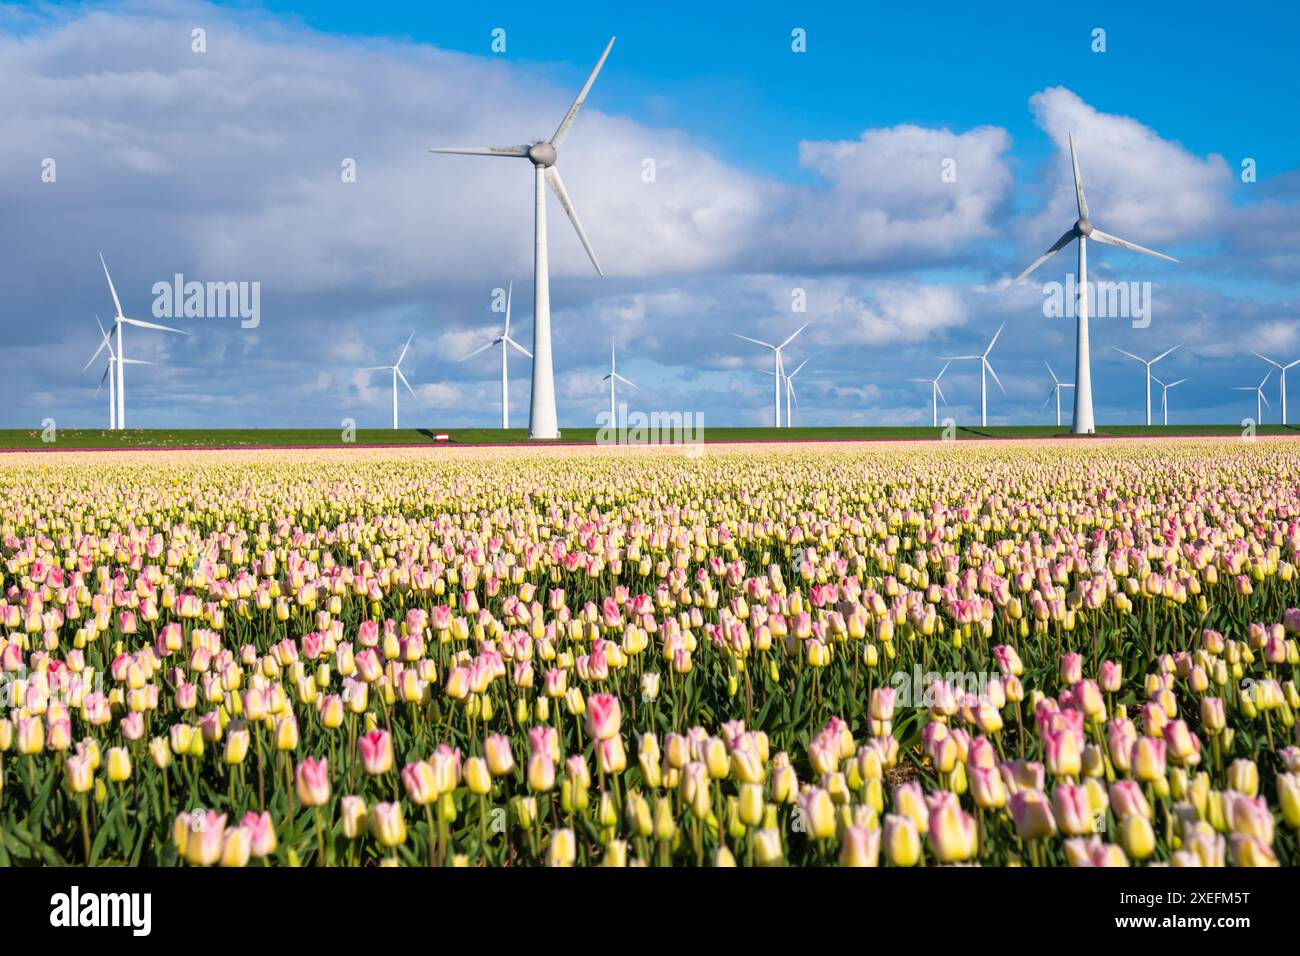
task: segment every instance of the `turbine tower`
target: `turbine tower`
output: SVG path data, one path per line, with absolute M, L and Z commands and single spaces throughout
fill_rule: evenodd
M 1257 386 L 1248 386 L 1234 387 L 1234 390 L 1255 392 L 1257 402 L 1257 408 L 1256 425 L 1263 424 L 1262 419 L 1262 407 L 1266 406 L 1272 408 L 1264 394 L 1263 387 L 1271 376 L 1272 370 L 1270 370 Z
M 1044 359 L 1045 364 L 1054 384 L 1046 399 L 1041 407 L 1045 407 L 1054 397 L 1056 401 L 1056 423 L 1057 427 L 1061 427 L 1061 390 L 1075 387 L 1074 383 L 1064 383 L 1060 382 L 1049 363 Z
M 398 419 L 398 393 L 397 386 L 399 378 L 415 399 L 419 401 L 418 397 L 401 371 L 400 366 L 409 348 L 414 333 L 411 333 L 396 362 L 390 366 L 369 367 L 363 370 L 369 371 L 378 370 L 390 371 L 392 375 L 392 427 L 395 431 L 399 428 Z
M 1149 428 L 1152 424 L 1151 417 L 1151 394 L 1152 366 L 1180 347 L 1181 343 L 1162 353 L 1153 359 L 1147 360 L 1125 350 L 1114 346 L 1115 350 L 1126 356 L 1144 364 L 1146 377 L 1145 384 L 1146 414 L 1146 424 Z
M 442 153 L 525 158 L 534 164 L 535 254 L 534 277 L 534 348 L 529 431 L 531 439 L 554 439 L 559 437 L 552 357 L 546 215 L 546 184 L 550 186 L 573 225 L 598 274 L 604 275 L 564 185 L 556 164 L 558 151 L 615 42 L 612 36 L 593 70 L 551 139 L 526 145 L 495 147 L 456 147 L 434 148 L 430 152 Z
M 496 345 L 501 344 L 501 426 L 503 430 L 509 428 L 508 362 L 507 357 L 507 345 L 512 347 L 531 359 L 533 354 L 510 337 L 510 325 L 512 286 L 512 281 L 508 288 L 505 322 L 505 326 L 503 334 L 465 356 L 458 361 L 464 361 Z
M 609 428 L 614 429 L 618 428 L 616 409 L 616 400 L 615 387 L 616 381 L 620 381 L 634 389 L 640 389 L 637 385 L 617 372 L 616 365 L 615 344 L 611 339 L 611 365 L 610 372 L 602 378 L 610 382 L 610 411 Z
M 949 356 L 948 361 L 980 360 L 981 366 L 981 427 L 987 427 L 987 383 L 986 374 L 992 374 L 1000 390 L 1005 394 L 1005 390 L 996 373 L 987 359 L 1006 324 L 1005 321 L 999 328 L 983 353 L 979 355 Z
M 1072 241 L 1078 240 L 1078 302 L 1076 310 L 1076 389 L 1072 430 L 1073 434 L 1091 434 L 1095 432 L 1092 397 L 1088 324 L 1087 279 L 1086 247 L 1088 238 L 1176 263 L 1174 258 L 1116 237 L 1095 228 L 1090 220 L 1072 134 L 1069 139 L 1078 214 L 1079 218 L 1048 250 L 1008 284 L 1007 289 L 1015 286 L 1049 258 Z
M 810 325 L 812 320 L 809 320 L 778 345 L 737 333 L 731 333 L 739 338 L 772 350 L 774 354 L 774 427 L 781 428 L 781 396 L 784 379 L 784 371 L 781 350 L 787 346 Z
M 123 313 L 121 304 L 102 253 L 100 253 L 101 264 L 110 288 L 115 308 L 112 330 L 116 337 L 116 348 L 111 350 L 114 362 L 116 383 L 115 393 L 116 403 L 116 415 L 114 427 L 118 430 L 125 430 L 125 388 L 123 367 L 127 364 L 149 364 L 125 357 L 123 339 L 123 326 L 127 325 L 185 335 L 189 335 L 189 332 L 151 322 L 126 317 Z
M 1153 380 L 1162 387 L 1162 413 L 1163 425 L 1168 426 L 1168 407 L 1167 394 L 1169 389 L 1174 387 L 1187 381 L 1187 378 L 1180 379 L 1169 383 L 1165 383 L 1157 377 L 1152 376 Z
M 1286 371 L 1291 368 L 1300 364 L 1300 358 L 1285 365 L 1279 363 L 1257 352 L 1252 353 L 1269 364 L 1280 370 L 1280 399 L 1281 423 L 1287 426 Z
M 937 407 L 938 403 L 941 398 L 946 406 L 946 398 L 943 394 L 939 383 L 942 376 L 951 364 L 951 359 L 945 363 L 939 374 L 932 379 L 913 378 L 909 381 L 930 384 L 932 394 L 932 427 L 938 428 Z

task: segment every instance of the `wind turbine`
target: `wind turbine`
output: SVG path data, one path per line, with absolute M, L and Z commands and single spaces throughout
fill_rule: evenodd
M 1044 360 L 1046 366 L 1052 379 L 1054 384 L 1052 389 L 1045 400 L 1042 407 L 1045 407 L 1054 397 L 1056 401 L 1056 423 L 1057 427 L 1061 427 L 1061 391 L 1066 388 L 1075 388 L 1074 383 L 1063 383 L 1059 381 L 1049 363 Z
M 1255 355 L 1281 371 L 1280 394 L 1281 422 L 1285 426 L 1287 423 L 1286 373 L 1289 368 L 1300 365 L 1300 358 L 1288 364 L 1283 365 L 1257 352 L 1251 352 Z
M 774 419 L 776 428 L 781 428 L 781 396 L 784 374 L 781 351 L 810 325 L 812 320 L 809 320 L 778 345 L 736 333 L 731 333 L 739 338 L 772 350 L 774 354 Z
M 370 367 L 363 369 L 367 371 L 384 370 L 392 372 L 392 410 L 393 422 L 392 427 L 395 431 L 399 428 L 398 419 L 398 395 L 397 386 L 399 378 L 418 403 L 418 397 L 401 371 L 400 366 L 409 348 L 414 333 L 411 333 L 396 362 L 390 366 L 384 366 Z
M 793 380 L 804 367 L 812 356 L 809 356 L 792 372 L 785 376 L 786 390 L 786 428 L 792 428 L 792 406 L 797 407 L 797 398 L 793 384 Z
M 938 375 L 934 379 L 916 378 L 909 379 L 911 381 L 925 383 L 931 385 L 932 397 L 932 427 L 938 427 L 937 408 L 938 402 L 941 398 L 946 406 L 946 398 L 943 394 L 940 387 L 939 382 L 943 375 L 951 363 L 950 359 L 943 367 Z
M 634 389 L 640 389 L 637 385 L 617 372 L 616 365 L 615 345 L 611 339 L 611 365 L 610 372 L 601 379 L 610 381 L 610 413 L 609 428 L 614 429 L 618 428 L 617 421 L 615 387 L 616 381 L 620 381 Z
M 149 364 L 126 358 L 123 343 L 123 326 L 127 325 L 188 335 L 189 332 L 151 322 L 126 317 L 123 313 L 121 305 L 102 253 L 100 253 L 101 264 L 105 273 L 115 306 L 115 313 L 112 329 L 116 337 L 116 348 L 111 351 L 116 367 L 115 373 L 116 383 L 116 420 L 113 427 L 119 430 L 125 430 L 125 392 L 123 368 L 125 364 Z
M 1257 386 L 1250 386 L 1234 387 L 1234 390 L 1248 391 L 1255 392 L 1257 400 L 1257 411 L 1256 424 L 1262 424 L 1262 407 L 1267 406 L 1271 408 L 1263 391 L 1263 387 L 1271 376 L 1271 369 Z
M 1078 301 L 1076 312 L 1076 390 L 1072 432 L 1076 434 L 1090 434 L 1095 432 L 1092 398 L 1088 322 L 1086 245 L 1089 238 L 1176 263 L 1174 258 L 1095 229 L 1090 220 L 1072 134 L 1069 139 L 1078 213 L 1079 218 L 1048 250 L 1008 284 L 1007 289 L 1015 286 L 1049 258 L 1072 241 L 1078 240 Z
M 509 336 L 511 308 L 512 281 L 508 288 L 505 326 L 503 334 L 465 356 L 458 361 L 464 361 L 496 345 L 501 344 L 501 429 L 509 429 L 508 366 L 507 357 L 507 346 L 511 346 L 531 359 L 534 355 Z
M 1120 353 L 1144 364 L 1146 373 L 1145 393 L 1146 401 L 1146 423 L 1148 427 L 1152 424 L 1151 417 L 1151 380 L 1152 376 L 1151 367 L 1180 347 L 1181 343 L 1150 360 L 1146 360 L 1128 351 L 1114 347 Z
M 1180 379 L 1170 383 L 1165 383 L 1157 377 L 1153 376 L 1153 380 L 1162 387 L 1162 411 L 1163 425 L 1168 426 L 1168 413 L 1167 394 L 1169 389 L 1174 387 L 1187 381 L 1187 378 Z
M 978 355 L 949 356 L 947 361 L 976 360 L 981 361 L 981 427 L 987 427 L 986 400 L 987 394 L 986 373 L 991 374 L 1001 391 L 1005 394 L 1005 390 L 988 360 L 988 356 L 1005 326 L 1005 321 L 999 328 L 983 353 Z
M 532 439 L 554 439 L 559 437 L 552 360 L 545 185 L 549 184 L 574 227 L 598 274 L 603 274 L 556 166 L 557 153 L 615 42 L 612 36 L 593 70 L 551 139 L 526 145 L 495 147 L 464 147 L 432 148 L 430 152 L 524 158 L 534 164 L 535 252 L 534 281 L 534 345 L 529 432 Z

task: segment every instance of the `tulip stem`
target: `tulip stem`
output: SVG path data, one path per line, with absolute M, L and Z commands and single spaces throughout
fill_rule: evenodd
M 318 855 L 317 866 L 332 866 L 332 860 L 327 856 L 327 852 L 324 829 L 322 808 L 318 805 L 314 809 L 318 849 Z
M 90 866 L 91 846 L 91 842 L 89 833 L 88 812 L 88 803 L 86 794 L 79 795 L 80 817 L 83 842 L 84 856 L 86 865 Z

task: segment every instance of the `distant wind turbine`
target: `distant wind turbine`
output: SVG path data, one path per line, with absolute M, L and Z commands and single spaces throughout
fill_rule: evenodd
M 1147 360 L 1123 349 L 1114 346 L 1116 351 L 1141 363 L 1145 366 L 1145 375 L 1146 424 L 1149 428 L 1152 423 L 1151 410 L 1151 392 L 1152 366 L 1154 365 L 1177 349 L 1181 347 L 1181 343 L 1162 353 L 1151 360 Z
M 1280 399 L 1281 421 L 1283 425 L 1288 424 L 1287 417 L 1286 374 L 1288 369 L 1300 364 L 1300 358 L 1285 365 L 1279 363 L 1257 352 L 1251 352 L 1255 355 L 1276 368 L 1280 370 Z
M 117 414 L 115 368 L 117 359 L 112 347 L 111 335 L 104 329 L 97 315 L 96 320 L 101 334 L 101 344 L 83 368 L 83 372 L 89 369 L 101 352 L 107 350 L 108 358 L 104 373 L 94 394 L 96 398 L 107 381 L 109 388 L 108 396 L 109 404 L 109 430 L 115 430 L 117 426 Z M 126 364 L 152 364 L 143 360 L 127 359 Z
M 794 371 L 785 376 L 786 390 L 786 428 L 792 428 L 792 407 L 797 407 L 797 396 L 794 389 L 793 380 L 797 375 L 806 365 L 812 356 L 804 359 Z
M 369 371 L 379 370 L 392 371 L 392 427 L 395 431 L 399 428 L 398 419 L 398 394 L 397 385 L 399 379 L 416 400 L 419 401 L 418 397 L 400 369 L 400 366 L 408 350 L 415 333 L 411 333 L 396 362 L 390 366 L 369 367 L 362 370 Z
M 534 164 L 535 252 L 534 281 L 534 345 L 529 432 L 532 439 L 553 439 L 559 437 L 552 359 L 546 215 L 546 184 L 550 186 L 573 225 L 598 274 L 604 274 L 585 233 L 556 166 L 558 148 L 565 139 L 576 116 L 605 62 L 614 43 L 612 36 L 578 95 L 550 140 L 524 145 L 497 147 L 464 147 L 432 148 L 430 152 L 524 158 Z
M 1044 359 L 1045 364 L 1054 384 L 1043 404 L 1044 408 L 1054 397 L 1056 402 L 1056 424 L 1058 428 L 1062 425 L 1061 417 L 1061 390 L 1075 387 L 1074 383 L 1064 383 L 1060 382 L 1049 363 Z
M 937 408 L 939 400 L 942 400 L 946 406 L 946 398 L 943 394 L 939 382 L 943 375 L 951 364 L 950 359 L 933 379 L 913 378 L 909 381 L 930 384 L 932 394 L 932 427 L 938 427 Z
M 126 317 L 123 313 L 121 304 L 102 253 L 100 253 L 101 264 L 110 288 L 115 308 L 112 330 L 116 337 L 116 348 L 111 350 L 116 367 L 115 373 L 116 383 L 116 418 L 114 427 L 119 430 L 125 430 L 125 387 L 123 367 L 127 364 L 149 364 L 127 358 L 124 351 L 123 338 L 123 326 L 127 325 L 185 335 L 190 334 L 186 331 L 146 321 Z
M 772 350 L 774 354 L 774 427 L 781 428 L 781 396 L 784 378 L 781 350 L 787 346 L 811 324 L 811 320 L 806 322 L 782 342 L 778 345 L 737 333 L 731 333 L 739 338 Z
M 1270 370 L 1257 386 L 1244 386 L 1234 387 L 1234 390 L 1255 392 L 1257 400 L 1257 409 L 1256 424 L 1263 424 L 1262 417 L 1262 407 L 1266 406 L 1272 408 L 1264 394 L 1263 387 L 1271 376 L 1272 370 Z
M 1079 219 L 1048 250 L 1008 284 L 1007 289 L 1016 285 L 1058 251 L 1074 240 L 1078 239 L 1078 302 L 1076 310 L 1076 390 L 1072 432 L 1076 434 L 1090 434 L 1095 432 L 1092 397 L 1088 325 L 1086 245 L 1088 238 L 1172 262 L 1178 262 L 1174 258 L 1105 233 L 1093 226 L 1090 220 L 1072 134 L 1069 139 L 1078 213 Z
M 604 376 L 602 380 L 608 380 L 610 384 L 610 414 L 609 425 L 611 429 L 617 428 L 616 398 L 615 383 L 622 382 L 634 389 L 640 389 L 637 385 L 617 372 L 616 363 L 615 344 L 611 339 L 611 365 L 610 372 Z
M 1006 324 L 1005 321 L 999 328 L 983 353 L 978 355 L 949 356 L 948 361 L 978 360 L 981 364 L 981 427 L 987 427 L 987 386 L 986 373 L 992 375 L 1000 390 L 1005 394 L 1005 390 L 996 373 L 989 362 L 988 357 Z
M 1168 390 L 1180 384 L 1185 383 L 1189 379 L 1183 378 L 1169 383 L 1165 383 L 1157 377 L 1152 376 L 1153 380 L 1162 387 L 1162 413 L 1163 425 L 1168 426 Z
M 498 344 L 501 345 L 501 429 L 509 429 L 509 404 L 507 346 L 511 346 L 531 359 L 533 354 L 510 337 L 510 323 L 512 288 L 512 281 L 508 287 L 504 330 L 503 334 L 465 356 L 458 361 L 464 361 Z

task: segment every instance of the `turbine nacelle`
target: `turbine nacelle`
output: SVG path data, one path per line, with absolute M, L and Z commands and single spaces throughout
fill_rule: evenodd
M 1074 231 L 1077 236 L 1086 238 L 1092 234 L 1094 228 L 1088 217 L 1082 217 L 1075 222 L 1074 227 Z
M 554 166 L 557 160 L 557 150 L 551 142 L 539 142 L 533 144 L 528 148 L 527 157 L 536 166 L 544 168 Z

